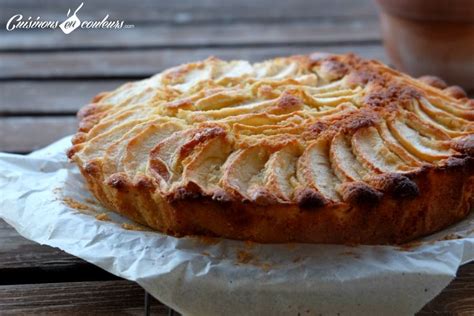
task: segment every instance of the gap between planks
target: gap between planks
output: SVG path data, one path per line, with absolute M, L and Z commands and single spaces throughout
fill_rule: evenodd
M 124 83 L 131 80 L 101 80 L 53 80 L 31 81 L 25 80 L 0 82 L 0 116 L 31 115 L 74 115 L 83 106 L 90 102 L 93 96 L 101 92 L 114 90 Z
M 85 315 L 97 314 L 104 315 L 144 315 L 144 296 L 145 292 L 138 284 L 124 280 L 114 280 L 116 281 L 60 283 L 17 285 L 0 286 L 0 309 L 2 315 L 27 315 L 50 314 Z M 151 315 L 163 316 L 168 315 L 168 308 L 153 298 L 151 302 Z
M 100 268 L 74 256 L 68 254 L 56 248 L 42 245 L 28 240 L 19 235 L 12 227 L 0 219 L 0 285 L 45 283 L 60 282 L 99 281 L 119 279 L 117 277 Z
M 53 117 L 0 117 L 0 151 L 23 153 L 27 153 L 34 150 L 41 148 L 67 135 L 75 134 L 77 127 L 77 122 L 74 116 L 57 116 Z
M 78 79 L 82 77 L 91 78 L 117 78 L 135 76 L 146 77 L 173 66 L 214 56 L 227 60 L 236 59 L 242 59 L 255 62 L 279 56 L 285 56 L 299 54 L 306 54 L 317 51 L 340 53 L 354 52 L 366 58 L 371 58 L 386 61 L 382 46 L 378 44 L 372 45 L 324 46 L 315 45 L 270 47 L 240 48 L 192 49 L 154 49 L 138 51 L 108 51 L 74 52 L 62 53 L 58 52 L 26 53 L 0 53 L 0 78 L 7 81 L 11 79 L 31 79 L 72 78 Z
M 0 31 L 0 51 L 60 51 L 71 50 L 161 48 L 174 48 L 178 47 L 189 48 L 230 47 L 299 44 L 315 44 L 322 45 L 356 43 L 379 43 L 381 39 L 379 31 L 379 23 L 377 19 L 331 21 L 319 20 L 308 22 L 286 23 L 249 23 L 225 24 L 218 27 L 214 25 L 179 25 L 175 26 L 163 25 L 140 26 L 135 28 L 119 30 L 82 30 L 66 35 L 56 30 L 25 30 L 14 32 Z
M 82 20 L 100 20 L 109 13 L 109 20 L 124 20 L 125 24 L 134 23 L 138 25 L 144 23 L 158 23 L 187 24 L 206 23 L 221 24 L 242 21 L 286 21 L 308 19 L 313 20 L 328 18 L 356 18 L 363 19 L 375 15 L 377 6 L 370 0 L 321 0 L 317 1 L 305 0 L 295 0 L 291 1 L 283 0 L 250 0 L 228 1 L 212 0 L 200 1 L 198 6 L 194 0 L 168 1 L 149 1 L 106 0 L 102 1 L 88 1 L 78 13 L 78 17 Z M 18 14 L 35 17 L 40 16 L 44 19 L 50 19 L 62 21 L 66 18 L 67 9 L 75 10 L 78 4 L 57 0 L 48 1 L 47 4 L 33 0 L 4 1 L 0 13 L 0 20 L 7 21 L 11 16 Z

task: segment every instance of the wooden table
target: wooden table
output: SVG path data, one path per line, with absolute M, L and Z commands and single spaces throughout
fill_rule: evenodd
M 121 19 L 136 27 L 122 30 L 77 30 L 67 36 L 58 30 L 19 30 L 7 33 L 5 23 L 13 14 L 63 20 L 69 7 L 65 1 L 54 0 L 46 3 L 32 0 L 0 1 L 0 4 L 0 102 L 0 151 L 26 154 L 76 130 L 75 112 L 98 92 L 111 89 L 124 82 L 149 76 L 170 66 L 214 55 L 225 59 L 238 58 L 256 61 L 274 56 L 305 53 L 319 50 L 333 52 L 353 51 L 363 56 L 387 61 L 382 47 L 375 7 L 370 0 L 294 0 L 178 1 L 87 1 L 78 14 L 81 20 L 100 20 L 108 13 L 112 19 Z M 136 284 L 116 277 L 82 260 L 50 247 L 38 245 L 19 236 L 9 225 L 0 221 L 0 314 L 14 314 L 35 315 L 40 313 L 73 314 L 113 314 L 142 315 L 144 306 L 144 291 Z M 461 268 L 456 279 L 435 299 L 421 310 L 420 315 L 443 314 L 474 315 L 474 263 Z M 169 309 L 154 300 L 151 306 L 152 315 L 166 315 Z

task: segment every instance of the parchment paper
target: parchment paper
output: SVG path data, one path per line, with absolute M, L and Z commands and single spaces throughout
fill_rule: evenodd
M 68 137 L 27 156 L 0 153 L 0 216 L 25 237 L 36 242 L 56 247 L 96 265 L 118 276 L 137 282 L 159 300 L 185 315 L 298 315 L 410 315 L 419 310 L 442 290 L 455 276 L 458 266 L 474 259 L 474 215 L 467 219 L 410 247 L 314 245 L 305 244 L 263 245 L 245 242 L 194 237 L 176 238 L 154 232 L 125 229 L 130 222 L 115 214 L 101 208 L 84 187 L 84 183 L 76 167 L 68 162 L 64 152 L 71 142 Z M 95 219 L 99 213 L 102 219 L 109 217 L 108 221 Z

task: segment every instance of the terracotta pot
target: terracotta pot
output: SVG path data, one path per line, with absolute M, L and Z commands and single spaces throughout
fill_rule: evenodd
M 377 0 L 381 10 L 380 14 L 382 33 L 386 50 L 388 55 L 395 67 L 414 76 L 428 75 L 435 75 L 441 77 L 450 84 L 457 84 L 470 91 L 474 91 L 474 0 Z

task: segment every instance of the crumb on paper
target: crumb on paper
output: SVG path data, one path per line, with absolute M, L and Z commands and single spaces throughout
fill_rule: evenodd
M 248 264 L 259 268 L 266 272 L 270 271 L 273 267 L 272 263 L 266 262 L 260 262 L 255 256 L 255 255 L 245 250 L 239 250 L 237 253 L 237 265 L 242 264 Z
M 294 250 L 297 246 L 297 244 L 293 243 L 286 243 L 285 246 L 290 250 Z
M 62 199 L 64 203 L 68 206 L 72 208 L 81 211 L 83 211 L 88 210 L 86 211 L 91 211 L 91 207 L 78 201 L 74 199 L 69 197 L 63 197 Z
M 249 250 L 254 248 L 255 246 L 255 242 L 249 240 L 245 240 L 244 243 L 245 248 Z
M 110 221 L 110 218 L 107 213 L 103 213 L 99 214 L 95 217 L 97 220 L 106 221 Z
M 345 245 L 345 246 L 350 247 L 358 247 L 361 245 L 357 243 L 348 243 L 346 244 Z
M 147 231 L 148 229 L 144 226 L 137 224 L 124 223 L 120 225 L 122 228 L 127 230 L 142 231 Z
M 79 201 L 71 197 L 62 196 L 62 188 L 56 188 L 52 190 L 57 196 L 57 200 L 59 200 L 69 207 L 75 209 L 75 210 L 88 215 L 92 215 L 96 216 L 96 219 L 101 220 L 110 220 L 107 216 L 107 218 L 102 214 L 106 214 L 98 209 L 96 206 L 101 206 L 95 203 L 89 203 L 89 199 L 84 199 L 84 202 Z
M 409 242 L 405 244 L 399 245 L 398 250 L 403 251 L 410 251 L 416 248 L 425 244 L 433 244 L 439 241 L 455 240 L 464 238 L 464 237 L 458 234 L 454 233 L 450 233 L 440 238 L 430 241 L 424 241 L 426 242 L 421 241 L 417 241 Z
M 341 253 L 341 255 L 350 256 L 355 258 L 358 259 L 360 258 L 360 255 L 352 251 L 345 251 Z
M 418 241 L 412 241 L 414 242 L 410 242 L 403 244 L 399 245 L 397 249 L 401 251 L 410 251 L 424 244 L 424 242 Z
M 237 260 L 239 263 L 246 264 L 250 262 L 254 257 L 251 253 L 248 252 L 243 250 L 239 250 L 237 253 Z
M 95 205 L 97 206 L 101 206 L 100 203 L 99 203 L 95 200 L 90 198 L 86 198 L 84 201 L 89 204 Z
M 446 240 L 451 240 L 462 239 L 463 237 L 459 235 L 454 233 L 451 233 L 445 236 L 438 240 L 441 240 L 439 241 Z
M 61 187 L 57 187 L 53 189 L 53 193 L 58 194 L 62 192 L 62 188 Z
M 262 269 L 263 270 L 266 272 L 268 272 L 270 269 L 271 271 L 272 265 L 268 263 L 262 263 L 260 266 Z
M 220 239 L 218 238 L 211 237 L 207 236 L 188 236 L 206 245 L 214 245 L 218 243 L 219 243 Z

